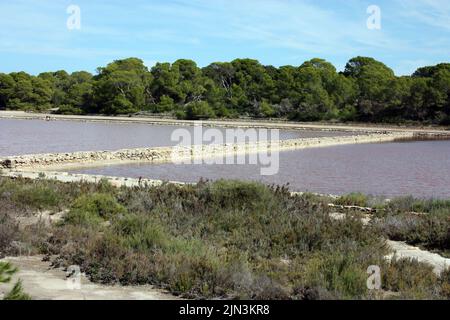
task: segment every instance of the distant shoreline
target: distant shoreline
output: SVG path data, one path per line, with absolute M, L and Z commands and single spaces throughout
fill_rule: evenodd
M 227 127 L 243 127 L 290 130 L 308 130 L 331 131 L 363 131 L 367 132 L 380 131 L 407 132 L 439 134 L 450 135 L 449 128 L 441 127 L 407 126 L 401 126 L 378 124 L 350 124 L 340 123 L 336 124 L 318 123 L 311 123 L 283 121 L 272 121 L 252 119 L 252 120 L 237 119 L 225 120 L 183 120 L 163 118 L 143 117 L 112 116 L 96 115 L 89 116 L 85 115 L 65 115 L 38 113 L 31 113 L 20 111 L 0 111 L 0 119 L 39 120 L 46 120 L 104 122 L 133 123 L 159 125 L 192 126 L 200 123 L 204 126 Z
M 257 153 L 268 149 L 280 151 L 284 151 L 341 145 L 381 142 L 388 142 L 406 139 L 436 139 L 445 138 L 450 139 L 450 131 L 418 128 L 395 128 L 375 126 L 370 127 L 354 126 L 271 122 L 231 121 L 217 120 L 200 121 L 123 117 L 91 116 L 54 115 L 13 111 L 0 111 L 0 119 L 30 119 L 72 121 L 89 121 L 131 123 L 165 125 L 182 125 L 189 126 L 201 124 L 205 126 L 211 126 L 276 129 L 289 130 L 348 131 L 356 134 L 342 137 L 305 138 L 282 140 L 277 144 L 273 145 L 262 142 L 239 145 L 213 145 L 215 148 L 202 150 L 201 158 L 211 158 L 222 155 L 241 153 L 246 154 Z M 91 151 L 79 152 L 19 155 L 0 158 L 0 167 L 7 168 L 41 170 L 64 169 L 70 167 L 107 165 L 142 162 L 155 163 L 166 163 L 172 161 L 173 147 L 165 147 L 124 149 L 112 151 Z M 189 158 L 193 156 L 192 149 Z

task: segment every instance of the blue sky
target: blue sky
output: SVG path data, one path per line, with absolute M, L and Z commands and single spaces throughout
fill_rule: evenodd
M 179 58 L 193 59 L 201 66 L 217 61 L 230 61 L 236 58 L 254 58 L 268 65 L 299 65 L 306 60 L 316 57 L 325 58 L 341 70 L 349 59 L 357 55 L 371 56 L 386 63 L 399 75 L 412 73 L 417 67 L 449 61 L 450 45 L 450 0 L 208 0 L 70 0 L 0 0 L 0 72 L 25 71 L 35 74 L 45 71 L 64 69 L 68 71 L 85 70 L 91 72 L 113 60 L 132 56 L 141 58 L 150 67 L 157 61 L 172 62 Z M 381 30 L 369 30 L 365 24 L 369 16 L 367 9 L 369 5 L 378 5 L 382 11 Z M 69 5 L 77 5 L 81 10 L 81 30 L 69 30 L 65 24 L 70 15 L 66 12 Z

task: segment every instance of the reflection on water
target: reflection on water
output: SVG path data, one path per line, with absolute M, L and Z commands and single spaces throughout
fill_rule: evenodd
M 198 181 L 201 177 L 209 179 L 245 179 L 259 181 L 269 184 L 290 184 L 291 189 L 301 191 L 308 191 L 329 194 L 342 194 L 357 191 L 373 195 L 398 196 L 411 194 L 417 197 L 431 197 L 450 198 L 450 141 L 424 141 L 375 144 L 351 145 L 284 152 L 280 154 L 280 169 L 278 174 L 273 176 L 260 176 L 260 166 L 254 165 L 179 165 L 167 164 L 151 165 L 147 164 L 114 166 L 76 170 L 78 172 L 116 176 L 138 177 L 191 182 Z
M 45 153 L 107 150 L 115 150 L 128 148 L 151 147 L 177 145 L 171 139 L 172 132 L 180 127 L 179 126 L 108 122 L 55 121 L 28 120 L 0 119 L 0 156 Z M 348 132 L 302 131 L 280 131 L 280 139 L 285 139 L 345 135 L 350 135 Z M 194 127 L 185 126 L 184 128 L 193 134 Z M 227 129 L 217 128 L 223 132 Z

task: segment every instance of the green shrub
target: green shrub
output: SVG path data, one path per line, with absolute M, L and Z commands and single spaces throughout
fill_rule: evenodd
M 68 115 L 79 115 L 84 114 L 84 111 L 81 109 L 77 107 L 70 105 L 61 105 L 55 113 L 57 114 Z
M 187 118 L 186 112 L 182 110 L 177 110 L 174 115 L 175 115 L 175 117 L 179 120 L 183 120 Z
M 21 279 L 18 281 L 17 281 L 11 291 L 6 294 L 3 299 L 6 300 L 31 300 L 31 296 L 30 296 L 24 292 Z
M 439 290 L 439 285 L 438 278 L 433 271 L 433 267 L 415 260 L 405 258 L 403 259 L 395 259 L 382 270 L 382 285 L 385 290 L 393 291 L 402 293 L 402 298 L 413 299 L 428 299 L 434 297 Z
M 18 225 L 10 216 L 10 215 L 5 212 L 0 211 L 0 257 L 9 253 L 9 248 L 12 241 L 18 240 L 19 236 L 19 229 Z
M 7 262 L 1 262 L 0 260 L 0 283 L 7 283 L 11 281 L 11 277 L 17 272 L 17 268 L 13 267 L 11 263 Z
M 207 102 L 203 101 L 199 101 L 197 102 L 193 102 L 188 104 L 186 108 L 186 119 L 191 120 L 196 120 L 214 118 L 215 116 L 214 110 L 213 110 Z
M 450 267 L 449 267 L 441 273 L 440 277 L 441 289 L 441 293 L 443 297 L 450 300 Z
M 233 111 L 226 107 L 224 104 L 220 103 L 217 103 L 213 105 L 214 114 L 219 118 L 233 118 L 233 117 L 237 118 L 238 116 L 234 114 L 233 115 Z
M 392 199 L 386 206 L 386 209 L 392 212 L 398 212 L 396 213 L 405 212 L 409 212 L 430 213 L 439 214 L 450 215 L 450 200 L 431 199 L 425 200 L 420 199 L 416 199 L 411 196 L 405 197 L 400 197 Z
M 160 101 L 155 107 L 155 112 L 158 113 L 162 113 L 169 112 L 173 110 L 174 110 L 175 106 L 174 100 L 168 96 L 164 95 L 162 97 L 161 95 Z
M 364 297 L 367 291 L 367 277 L 366 269 L 352 253 L 341 253 L 337 252 L 326 255 L 320 255 L 307 261 L 305 267 L 303 284 L 307 287 L 326 289 L 330 295 L 336 298 L 351 299 L 358 299 Z
M 339 205 L 350 206 L 358 206 L 363 207 L 367 206 L 368 201 L 368 197 L 365 195 L 361 193 L 353 193 L 346 195 L 342 196 L 335 200 L 335 204 Z
M 120 219 L 113 225 L 115 232 L 116 232 L 123 237 L 123 245 L 131 249 L 145 252 L 149 250 L 158 249 L 166 249 L 170 246 L 170 241 L 165 230 L 159 225 L 141 216 L 131 215 L 127 215 Z
M 387 238 L 398 241 L 404 241 L 412 245 L 419 245 L 431 250 L 435 249 L 444 251 L 443 253 L 450 251 L 450 220 L 447 215 L 435 214 L 431 214 L 417 215 L 405 213 L 401 213 L 397 214 L 390 214 L 376 222 L 376 226 Z
M 91 225 L 95 225 L 115 217 L 120 214 L 124 214 L 126 210 L 122 205 L 121 206 L 112 195 L 99 193 L 95 193 L 91 195 L 83 195 L 74 201 L 69 212 L 65 217 L 65 222 L 70 224 Z
M 273 193 L 268 187 L 262 184 L 253 182 L 246 182 L 230 180 L 218 180 L 207 187 L 208 192 L 206 201 L 224 207 L 238 208 L 245 207 L 262 206 L 273 200 L 274 200 Z
M 276 111 L 275 110 L 267 101 L 262 101 L 260 107 L 260 112 L 262 116 L 268 118 L 272 117 L 276 115 Z
M 38 185 L 38 186 L 27 187 L 19 189 L 13 194 L 12 199 L 15 203 L 20 205 L 38 209 L 44 209 L 56 207 L 61 202 L 61 198 L 58 192 L 52 188 L 46 186 L 42 186 Z

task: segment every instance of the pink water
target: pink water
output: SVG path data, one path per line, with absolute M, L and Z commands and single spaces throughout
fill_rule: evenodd
M 0 119 L 0 156 L 7 156 L 27 154 L 83 151 L 115 150 L 129 148 L 169 146 L 178 144 L 171 140 L 171 134 L 181 126 L 139 124 L 133 123 L 64 121 L 20 120 Z M 280 131 L 279 138 L 283 139 L 346 135 L 351 134 L 347 132 L 305 131 L 286 130 Z M 193 135 L 194 128 L 189 126 L 183 127 Z M 217 128 L 224 133 L 224 128 Z
M 166 180 L 190 182 L 197 182 L 200 178 L 215 179 L 223 178 L 230 179 L 241 179 L 259 181 L 268 184 L 290 184 L 291 189 L 299 191 L 308 191 L 329 194 L 343 194 L 351 192 L 361 192 L 374 195 L 394 196 L 411 195 L 418 197 L 425 197 L 450 198 L 450 141 L 425 141 L 373 144 L 351 145 L 284 152 L 280 154 L 280 162 L 278 174 L 271 176 L 261 176 L 259 165 L 183 165 L 166 164 L 152 165 L 147 164 L 133 165 L 122 165 L 76 170 L 74 172 L 131 177 L 141 177 Z

